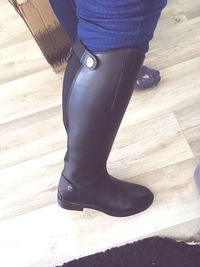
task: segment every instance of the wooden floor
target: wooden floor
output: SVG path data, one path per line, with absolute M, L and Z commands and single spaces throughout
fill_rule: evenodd
M 63 165 L 63 159 L 66 149 L 66 134 L 62 123 L 61 96 L 63 73 L 55 74 L 47 63 L 23 21 L 7 1 L 0 1 L 1 14 L 0 53 L 0 169 L 0 266 L 9 267 L 53 267 L 69 260 L 131 242 L 152 235 L 162 235 L 185 240 L 200 240 L 200 199 L 193 178 L 194 168 L 200 160 L 200 21 L 200 0 L 171 0 L 163 14 L 151 45 L 151 49 L 146 62 L 149 66 L 159 68 L 162 75 L 162 81 L 158 87 L 143 92 L 135 91 L 122 123 L 109 158 L 108 168 L 111 173 L 121 179 L 142 184 L 150 188 L 155 193 L 155 201 L 147 211 L 134 216 L 123 218 L 116 218 L 89 209 L 82 212 L 65 211 L 56 204 L 56 188 Z

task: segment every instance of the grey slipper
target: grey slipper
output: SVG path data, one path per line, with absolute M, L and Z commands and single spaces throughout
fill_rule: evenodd
M 199 193 L 200 193 L 200 164 L 198 164 L 196 168 L 194 173 L 194 177 L 196 182 Z

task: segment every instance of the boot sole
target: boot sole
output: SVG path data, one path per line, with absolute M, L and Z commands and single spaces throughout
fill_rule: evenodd
M 147 209 L 152 203 L 154 198 L 152 194 L 152 200 L 147 205 L 142 208 L 138 209 L 133 212 L 124 212 L 126 213 L 118 212 L 112 212 L 101 209 L 99 207 L 92 205 L 84 205 L 84 207 L 78 204 L 74 203 L 66 202 L 60 199 L 59 194 L 57 194 L 57 201 L 60 207 L 67 210 L 82 211 L 84 210 L 84 208 L 97 210 L 101 212 L 105 213 L 111 216 L 118 217 L 124 217 L 134 215 L 143 211 Z

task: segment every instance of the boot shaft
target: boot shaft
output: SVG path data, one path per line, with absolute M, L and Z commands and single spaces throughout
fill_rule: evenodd
M 64 174 L 68 177 L 75 177 L 72 179 L 83 179 L 83 176 L 88 177 L 101 173 L 106 170 L 106 163 L 115 138 L 131 97 L 137 76 L 144 59 L 144 55 L 133 49 L 126 48 L 102 53 L 92 53 L 98 62 L 97 67 L 93 70 L 82 64 L 76 54 L 73 54 L 66 70 L 63 85 L 63 115 L 65 127 L 68 134 L 68 148 L 65 157 L 65 165 Z

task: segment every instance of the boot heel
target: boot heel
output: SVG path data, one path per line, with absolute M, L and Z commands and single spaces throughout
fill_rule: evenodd
M 83 211 L 83 209 L 80 205 L 76 204 L 68 203 L 62 201 L 59 197 L 59 195 L 57 195 L 57 201 L 60 206 L 65 209 L 70 210 Z

